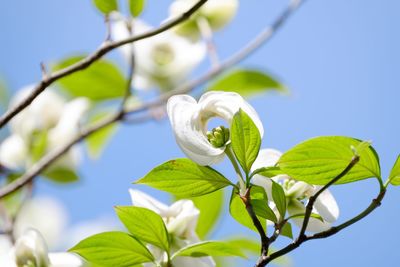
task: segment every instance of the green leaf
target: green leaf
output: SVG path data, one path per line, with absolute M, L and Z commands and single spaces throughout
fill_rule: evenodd
M 286 222 L 283 227 L 282 226 L 281 233 L 279 233 L 283 236 L 285 236 L 291 239 L 293 239 L 293 235 L 292 228 L 291 224 L 288 222 Z
M 257 199 L 251 201 L 254 211 L 256 214 L 256 215 L 265 219 L 276 223 L 278 221 L 276 216 L 272 209 L 268 206 L 268 202 L 264 200 L 261 200 Z
M 400 155 L 399 155 L 391 171 L 389 178 L 391 184 L 396 186 L 400 185 Z
M 275 204 L 281 216 L 281 220 L 285 218 L 286 210 L 286 197 L 283 188 L 277 183 L 272 180 L 272 197 Z
M 79 177 L 74 170 L 62 167 L 55 167 L 51 168 L 47 171 L 43 173 L 43 176 L 48 179 L 55 182 L 60 183 L 70 183 L 75 182 L 79 180 Z
M 77 97 L 81 96 L 86 97 L 94 101 L 100 101 L 118 98 L 124 96 L 126 88 L 126 82 L 124 77 L 120 70 L 112 62 L 102 59 L 93 64 L 86 69 L 76 73 L 73 75 L 62 78 L 59 82 L 63 90 L 72 96 Z M 83 59 L 83 56 L 76 56 L 67 58 L 58 63 L 54 68 L 54 70 L 59 70 L 69 66 Z
M 219 190 L 212 193 L 203 196 L 192 198 L 191 199 L 200 212 L 199 218 L 197 224 L 196 232 L 200 239 L 205 239 L 210 233 L 215 226 L 221 216 L 224 204 L 224 190 Z
M 121 221 L 132 235 L 146 243 L 149 243 L 161 248 L 166 251 L 169 251 L 169 238 L 167 230 L 165 225 L 162 219 L 159 215 L 152 211 L 148 209 L 139 207 L 129 206 L 121 207 L 123 206 L 119 206 L 115 208 L 117 214 Z
M 133 17 L 137 17 L 142 13 L 146 3 L 146 0 L 128 0 L 129 2 L 129 8 L 130 12 Z
M 36 162 L 44 156 L 46 152 L 47 148 L 47 142 L 48 138 L 47 131 L 35 131 L 30 138 L 29 147 L 30 155 L 33 162 Z
M 118 4 L 117 0 L 93 0 L 93 4 L 95 5 L 98 10 L 104 14 L 108 14 L 113 11 L 117 11 L 118 9 Z
M 215 170 L 207 166 L 201 166 L 188 159 L 176 159 L 164 163 L 155 168 L 144 177 L 134 183 L 141 184 L 145 184 L 153 187 L 173 194 L 179 197 L 192 197 L 204 195 L 211 193 L 232 184 L 232 183 L 221 174 Z
M 103 266 L 131 267 L 138 264 L 154 261 L 154 257 L 142 243 L 133 237 L 125 233 L 119 232 L 107 232 L 103 233 L 97 234 L 85 239 L 69 250 L 78 254 L 90 262 L 96 264 Z
M 234 238 L 229 240 L 228 242 L 233 245 L 252 254 L 259 256 L 261 250 L 261 246 L 259 240 L 255 240 L 243 237 L 237 237 L 239 238 Z
M 180 256 L 194 257 L 217 256 L 237 256 L 245 258 L 246 257 L 241 250 L 241 249 L 227 242 L 215 241 L 205 241 L 190 245 L 179 250 L 171 257 L 174 258 Z
M 324 137 L 317 137 L 306 141 L 297 145 L 285 153 L 279 160 L 278 165 L 283 172 L 295 179 L 316 185 L 325 185 L 338 175 L 348 166 L 354 155 L 351 147 L 357 147 L 363 142 L 353 138 L 341 136 L 326 136 Z M 379 160 L 376 151 L 371 147 L 364 148 L 359 152 L 360 160 L 346 175 L 336 182 L 336 184 L 343 184 L 374 177 L 381 179 Z
M 257 175 L 261 175 L 268 178 L 271 178 L 278 175 L 284 174 L 282 170 L 278 167 L 272 166 L 274 167 L 265 167 L 257 169 L 250 175 L 252 176 Z
M 248 115 L 241 109 L 234 115 L 231 127 L 231 144 L 234 152 L 239 162 L 246 174 L 250 172 L 251 167 L 253 163 L 257 157 L 260 149 L 261 144 L 261 140 L 260 133 L 257 127 Z
M 86 141 L 87 146 L 89 155 L 92 158 L 98 158 L 101 154 L 109 141 L 116 132 L 118 128 L 118 124 L 112 124 L 94 133 L 87 138 Z M 91 122 L 94 123 L 98 122 L 104 119 L 108 116 L 109 116 L 109 113 L 101 113 L 97 114 L 91 118 Z
M 265 72 L 259 70 L 251 69 L 239 69 L 231 72 L 221 78 L 212 84 L 207 90 L 210 91 L 222 91 L 235 92 L 247 97 L 264 92 L 273 90 L 281 92 L 288 92 L 287 88 L 282 84 L 275 78 L 269 74 Z
M 240 197 L 236 191 L 236 187 L 232 191 L 229 210 L 231 215 L 236 221 L 254 231 L 259 233 L 253 224 L 252 220 L 247 212 L 245 205 Z M 263 202 L 267 203 L 267 196 L 264 189 L 258 186 L 252 186 L 251 188 L 250 195 L 253 202 L 259 200 L 263 201 Z M 266 228 L 266 220 L 260 216 L 257 216 L 261 223 L 265 230 Z

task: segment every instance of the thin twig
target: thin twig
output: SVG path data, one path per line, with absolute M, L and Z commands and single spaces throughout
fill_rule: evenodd
M 148 32 L 127 38 L 123 40 L 111 42 L 107 40 L 93 53 L 85 58 L 74 64 L 65 68 L 47 75 L 35 86 L 30 95 L 18 104 L 6 111 L 0 118 L 0 129 L 6 125 L 11 119 L 24 109 L 39 95 L 49 86 L 59 79 L 85 69 L 101 58 L 106 54 L 118 47 L 154 36 L 172 28 L 173 27 L 188 19 L 204 4 L 209 0 L 199 0 L 195 5 L 186 12 L 176 18 L 171 20 L 157 28 Z
M 208 20 L 203 17 L 199 17 L 196 21 L 201 34 L 203 39 L 205 42 L 207 46 L 207 50 L 210 60 L 211 63 L 213 67 L 218 67 L 220 61 L 215 43 L 214 44 L 213 32 L 208 21 Z
M 0 189 L 0 199 L 8 195 L 28 183 L 41 173 L 45 169 L 64 154 L 73 146 L 92 134 L 116 122 L 122 120 L 127 114 L 136 114 L 161 105 L 171 96 L 176 94 L 187 93 L 241 61 L 272 38 L 277 31 L 289 17 L 300 5 L 301 1 L 297 0 L 297 5 L 290 4 L 276 19 L 273 24 L 265 29 L 244 47 L 221 64 L 218 69 L 213 69 L 193 81 L 164 94 L 160 95 L 159 98 L 153 101 L 141 104 L 133 108 L 125 110 L 123 114 L 121 113 L 111 116 L 81 131 L 80 135 L 75 138 L 68 143 L 52 151 L 40 160 L 23 175 L 11 183 L 6 185 Z

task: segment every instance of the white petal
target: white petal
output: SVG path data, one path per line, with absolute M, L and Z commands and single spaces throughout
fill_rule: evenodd
M 314 188 L 314 187 L 304 182 L 300 181 L 296 181 L 285 193 L 287 197 L 297 199 L 295 198 L 300 198 L 306 195 L 306 196 L 308 195 L 307 192 L 313 192 Z
M 264 167 L 271 167 L 275 165 L 278 161 L 280 158 L 282 154 L 280 151 L 273 149 L 261 149 L 255 161 L 252 166 L 252 171 Z
M 84 262 L 77 256 L 73 254 L 69 253 L 50 253 L 49 255 L 50 263 L 50 267 L 79 267 L 84 266 Z
M 6 138 L 0 145 L 0 164 L 10 169 L 15 169 L 24 168 L 27 162 L 28 158 L 28 149 L 27 145 L 23 139 L 18 135 L 14 134 Z
M 329 190 L 324 190 L 326 191 L 322 192 L 315 202 L 314 206 L 315 208 L 324 220 L 331 223 L 335 222 L 338 219 L 339 215 L 339 208 L 335 199 Z M 318 190 L 322 187 L 317 187 L 317 191 Z
M 212 267 L 216 266 L 216 264 L 211 257 L 201 257 L 197 258 L 189 257 L 176 257 L 172 262 L 173 266 L 198 267 Z
M 151 210 L 163 217 L 163 215 L 167 213 L 169 208 L 168 206 L 160 202 L 149 195 L 141 191 L 132 189 L 129 189 L 129 194 L 130 192 L 132 202 L 134 206 L 146 208 Z
M 327 222 L 319 220 L 320 219 L 310 217 L 308 225 L 306 229 L 306 231 L 311 232 L 321 232 L 327 230 L 331 227 L 331 224 Z M 289 215 L 293 215 L 304 214 L 306 210 L 305 206 L 300 201 L 293 199 L 289 202 L 288 207 L 288 211 Z M 291 220 L 300 228 L 301 228 L 304 220 L 303 218 L 295 218 Z M 317 211 L 313 209 L 313 213 L 317 213 Z
M 214 148 L 207 139 L 201 125 L 199 125 L 197 115 L 198 117 L 199 107 L 194 98 L 187 95 L 177 95 L 169 98 L 167 105 L 167 110 L 173 131 L 174 131 L 175 137 L 178 144 L 187 156 L 200 165 L 210 165 L 219 162 L 224 156 L 224 149 L 218 148 Z
M 24 266 L 29 263 L 33 261 L 34 266 L 47 266 L 49 260 L 48 257 L 48 250 L 45 241 L 41 235 L 37 230 L 31 229 L 27 229 L 22 236 L 18 238 L 15 244 L 15 254 L 17 265 L 21 265 Z
M 169 217 L 169 221 L 167 223 L 167 228 L 169 232 L 174 234 L 181 238 L 187 239 L 192 238 L 195 232 L 200 211 L 196 208 L 191 200 L 179 200 L 169 207 L 169 209 L 167 217 Z
M 245 101 L 239 94 L 231 92 L 210 91 L 202 95 L 199 101 L 200 109 L 199 113 L 200 117 L 198 123 L 204 127 L 206 126 L 205 122 L 212 117 L 218 117 L 222 118 L 227 121 L 230 125 L 232 119 L 235 113 L 241 109 L 246 112 L 253 121 L 257 127 L 260 133 L 261 138 L 263 137 L 264 131 L 262 123 L 257 113 L 252 106 Z M 207 130 L 203 128 L 203 132 Z

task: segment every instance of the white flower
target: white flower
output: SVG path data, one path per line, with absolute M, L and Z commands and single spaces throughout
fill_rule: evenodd
M 295 215 L 304 214 L 306 209 L 306 200 L 317 192 L 322 187 L 307 184 L 307 183 L 295 180 L 286 175 L 280 175 L 273 177 L 270 179 L 256 174 L 251 181 L 254 184 L 263 187 L 266 191 L 269 200 L 272 200 L 272 195 L 271 191 L 272 185 L 272 180 L 280 184 L 283 188 L 288 202 L 287 204 L 287 208 L 289 215 Z M 316 218 L 311 217 L 306 230 L 312 232 L 320 232 L 329 229 L 332 223 L 336 221 L 339 215 L 339 209 L 335 200 L 329 190 L 325 190 L 316 200 L 314 206 L 313 213 L 320 215 L 323 221 Z M 252 167 L 253 171 L 259 168 L 274 166 L 278 161 L 282 153 L 273 149 L 262 149 Z M 303 225 L 303 218 L 293 218 L 294 223 L 300 227 Z M 276 209 L 273 203 L 270 203 L 271 208 Z M 278 218 L 279 218 L 278 212 L 275 212 Z
M 30 147 L 35 141 L 33 137 L 35 133 L 47 133 L 47 141 L 46 145 L 47 153 L 57 147 L 65 144 L 75 137 L 79 132 L 79 125 L 84 115 L 89 108 L 89 101 L 85 98 L 77 98 L 67 103 L 61 96 L 47 89 L 33 101 L 32 104 L 15 117 L 11 122 L 11 135 L 0 144 L 0 164 L 11 169 L 21 169 L 29 167 L 32 163 Z M 80 161 L 78 148 L 73 147 L 52 166 L 71 169 L 76 167 Z M 28 86 L 18 92 L 11 102 L 10 106 L 14 106 L 19 103 L 31 93 L 33 86 Z
M 8 265 L 1 265 L 5 267 L 22 267 L 27 266 L 50 267 L 79 267 L 84 266 L 83 261 L 75 255 L 68 253 L 48 253 L 47 246 L 39 231 L 32 229 L 28 229 L 22 236 L 18 238 L 14 247 L 5 252 L 0 260 L 0 264 L 5 262 Z
M 10 169 L 21 169 L 25 167 L 28 156 L 28 148 L 26 143 L 24 139 L 18 135 L 14 134 L 6 138 L 0 145 L 0 164 Z
M 223 27 L 231 21 L 237 12 L 239 1 L 237 0 L 210 0 L 202 6 L 193 16 L 192 18 L 174 28 L 177 33 L 196 39 L 200 35 L 197 22 L 198 19 L 205 19 L 208 23 L 212 30 L 217 30 Z M 175 0 L 170 7 L 170 16 L 175 17 L 187 11 L 192 7 L 199 1 L 196 0 Z
M 140 191 L 130 189 L 130 193 L 133 204 L 135 206 L 146 208 L 151 210 L 160 215 L 163 219 L 166 225 L 168 232 L 174 237 L 174 242 L 172 250 L 176 251 L 183 247 L 200 241 L 195 231 L 197 224 L 199 214 L 199 210 L 196 208 L 191 200 L 180 200 L 174 203 L 170 207 L 162 203 L 148 195 Z M 178 257 L 173 260 L 172 264 L 175 266 L 215 267 L 215 263 L 211 257 L 192 258 L 186 257 Z M 165 260 L 165 253 L 163 253 L 155 247 L 151 246 L 150 249 L 159 256 L 159 260 Z
M 167 31 L 152 37 L 134 43 L 135 65 L 135 74 L 133 78 L 134 87 L 137 89 L 148 89 L 158 87 L 163 90 L 170 90 L 185 81 L 196 66 L 204 59 L 206 52 L 205 44 L 199 42 L 193 43 L 175 34 L 171 31 Z M 112 33 L 115 40 L 127 39 L 131 35 L 127 28 L 127 24 L 118 13 L 113 13 L 114 20 Z M 139 20 L 133 20 L 128 23 L 132 28 L 135 35 L 151 30 L 151 27 Z M 131 55 L 131 44 L 122 47 L 122 52 L 129 63 Z
M 32 228 L 36 229 L 43 234 L 44 238 L 51 249 L 58 248 L 59 245 L 64 233 L 68 216 L 64 206 L 60 202 L 53 198 L 47 197 L 35 197 L 26 202 L 21 208 L 14 226 L 14 234 L 16 238 L 23 236 L 26 230 Z
M 214 147 L 208 140 L 206 135 L 207 131 L 207 125 L 209 120 L 214 117 L 218 117 L 224 119 L 230 125 L 235 113 L 241 109 L 248 114 L 258 128 L 262 138 L 264 132 L 262 124 L 255 110 L 237 93 L 225 92 L 215 92 L 211 91 L 204 94 L 197 103 L 193 97 L 186 95 L 177 95 L 173 96 L 168 100 L 167 109 L 172 128 L 174 132 L 177 143 L 186 155 L 195 162 L 201 165 L 212 165 L 222 160 L 224 156 L 225 146 L 221 147 Z

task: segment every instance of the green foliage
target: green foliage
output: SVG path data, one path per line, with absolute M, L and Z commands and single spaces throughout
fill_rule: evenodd
M 231 195 L 230 204 L 229 210 L 231 215 L 236 221 L 254 231 L 258 233 L 246 209 L 245 205 L 240 197 L 234 188 Z M 250 192 L 250 196 L 253 202 L 259 200 L 263 202 L 267 205 L 268 201 L 265 191 L 262 187 L 257 186 L 253 186 Z M 266 220 L 261 217 L 262 216 L 257 216 L 261 223 L 264 228 L 266 228 Z
M 272 209 L 269 207 L 268 202 L 267 202 L 264 200 L 256 199 L 251 201 L 253 208 L 253 209 L 257 216 L 261 217 L 265 219 L 273 222 L 277 222 L 278 221 L 276 216 Z
M 353 138 L 341 136 L 327 136 L 323 137 L 317 137 L 306 141 L 297 145 L 285 153 L 279 160 L 278 165 L 282 171 L 290 176 L 294 179 L 317 185 L 325 185 L 342 172 L 348 166 L 354 155 L 351 147 L 357 147 L 363 142 Z M 360 161 L 343 177 L 335 184 L 341 184 L 353 182 L 373 177 L 381 178 L 379 161 L 376 151 L 371 147 L 364 148 L 359 151 Z
M 128 0 L 129 2 L 129 8 L 130 12 L 133 17 L 137 17 L 142 13 L 146 3 L 146 0 Z
M 293 235 L 292 228 L 291 224 L 288 222 L 286 222 L 283 227 L 282 226 L 281 233 L 279 233 L 283 236 L 287 237 L 291 239 L 293 239 Z
M 89 155 L 92 158 L 97 158 L 100 156 L 107 144 L 114 135 L 118 129 L 118 124 L 112 124 L 96 132 L 91 135 L 86 139 L 86 143 Z M 91 123 L 95 123 L 104 119 L 110 114 L 104 112 L 102 113 L 97 114 L 91 118 Z
M 400 185 L 400 155 L 399 155 L 392 169 L 390 174 L 389 179 L 391 183 L 392 184 L 396 186 Z
M 261 175 L 268 178 L 271 178 L 278 175 L 284 174 L 280 168 L 278 167 L 272 166 L 274 167 L 263 167 L 255 170 L 251 175 L 252 176 L 257 175 Z
M 258 155 L 260 148 L 261 144 L 261 140 L 260 133 L 257 127 L 248 115 L 241 109 L 234 115 L 231 127 L 231 137 L 232 147 L 236 157 L 247 175 L 250 171 L 251 167 Z
M 144 177 L 134 183 L 141 184 L 145 184 L 161 190 L 169 192 L 179 197 L 192 197 L 204 195 L 211 193 L 232 184 L 232 183 L 221 174 L 215 170 L 207 166 L 201 166 L 188 159 L 176 159 L 164 163 L 155 168 Z
M 71 169 L 62 167 L 53 167 L 46 171 L 42 175 L 46 178 L 54 182 L 65 184 L 63 183 L 70 183 L 75 182 L 79 180 L 79 177 L 75 171 Z
M 117 0 L 93 0 L 93 3 L 98 10 L 102 13 L 104 14 L 108 14 L 113 11 L 117 11 L 118 9 L 118 4 Z
M 224 205 L 224 190 L 219 190 L 212 193 L 203 196 L 197 197 L 191 199 L 195 205 L 200 211 L 199 219 L 198 219 L 196 231 L 200 239 L 205 239 L 210 233 L 219 219 Z
M 197 257 L 212 256 L 237 256 L 245 258 L 246 257 L 243 253 L 240 248 L 227 242 L 213 241 L 205 241 L 194 244 L 190 245 L 181 249 L 174 254 L 172 258 L 179 256 Z
M 253 69 L 237 69 L 225 75 L 212 84 L 207 90 L 210 91 L 224 91 L 235 92 L 240 94 L 246 97 L 261 93 L 268 91 L 273 90 L 281 92 L 286 92 L 287 88 L 271 75 L 265 72 L 259 70 Z
M 154 257 L 142 243 L 133 237 L 123 232 L 104 232 L 106 233 L 97 234 L 88 238 L 83 240 L 74 247 L 69 250 L 78 254 L 90 262 L 102 266 L 131 267 L 138 264 L 154 261 Z
M 100 101 L 118 98 L 124 96 L 126 88 L 126 82 L 123 75 L 116 65 L 109 61 L 104 59 L 102 59 L 92 64 L 91 66 L 86 69 L 76 73 L 72 76 L 68 76 L 61 79 L 58 83 L 64 91 L 74 97 L 78 97 L 81 96 L 86 97 L 94 101 Z M 83 56 L 73 56 L 65 59 L 55 65 L 54 70 L 59 70 L 69 66 L 83 59 Z
M 165 225 L 162 219 L 159 215 L 152 211 L 148 209 L 139 207 L 129 206 L 124 207 L 118 206 L 120 207 L 116 207 L 116 212 L 118 216 L 125 226 L 133 236 L 142 241 L 146 243 L 149 243 L 161 248 L 166 251 L 169 251 L 170 246 L 168 233 Z
M 284 219 L 285 217 L 287 205 L 286 201 L 286 197 L 283 189 L 280 185 L 272 180 L 272 197 L 275 204 L 281 216 L 281 219 Z
M 48 136 L 46 131 L 35 131 L 30 138 L 29 147 L 30 155 L 33 162 L 35 162 L 42 158 L 45 154 L 47 149 L 47 144 Z

